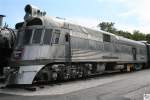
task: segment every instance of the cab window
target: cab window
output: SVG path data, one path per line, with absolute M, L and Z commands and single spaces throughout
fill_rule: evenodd
M 52 29 L 46 29 L 45 32 L 43 40 L 44 45 L 45 44 L 50 44 L 51 39 L 52 35 Z
M 25 29 L 25 32 L 23 38 L 23 44 L 25 45 L 30 43 L 31 35 L 32 37 L 32 31 L 34 30 L 30 29 Z
M 54 44 L 58 44 L 59 43 L 60 31 L 61 30 L 55 30 L 53 37 L 53 42 Z
M 42 29 L 37 29 L 34 31 L 33 40 L 32 38 L 32 43 L 40 43 L 41 39 L 42 31 Z
M 106 42 L 111 42 L 111 40 L 110 35 L 106 34 L 103 34 L 103 41 Z
M 70 37 L 68 32 L 65 36 L 65 41 L 68 42 L 69 42 L 69 39 Z

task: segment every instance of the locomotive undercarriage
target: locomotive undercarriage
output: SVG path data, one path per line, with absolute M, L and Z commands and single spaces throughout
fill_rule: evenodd
M 95 62 L 80 62 L 76 63 L 56 63 L 44 65 L 36 65 L 24 66 L 14 67 L 12 71 L 12 68 L 6 82 L 7 85 L 17 85 L 15 84 L 22 85 L 30 85 L 44 83 L 50 83 L 75 79 L 83 78 L 87 78 L 91 76 L 96 75 L 102 74 L 108 72 L 114 71 L 129 72 L 142 69 L 144 66 L 144 64 L 142 63 L 136 64 L 138 63 L 124 63 L 118 64 L 115 62 L 103 62 L 99 63 Z
M 40 70 L 35 77 L 33 81 L 33 84 L 40 83 L 46 83 L 58 81 L 63 81 L 67 80 L 83 78 L 87 78 L 94 75 L 102 74 L 106 72 L 117 71 L 125 72 L 129 72 L 142 69 L 144 65 L 145 64 L 124 64 L 116 65 L 116 63 L 114 62 L 112 63 L 80 63 L 64 64 L 53 64 L 47 65 Z
M 84 63 L 85 64 L 79 63 L 76 63 L 72 64 L 58 64 L 48 65 L 44 67 L 44 68 L 39 71 L 33 82 L 33 83 L 44 82 L 60 81 L 72 79 L 83 78 L 89 77 L 91 75 L 95 73 L 99 73 L 100 71 L 99 69 L 99 71 L 95 68 L 97 67 L 93 67 L 94 64 Z M 101 71 L 102 73 L 102 70 Z

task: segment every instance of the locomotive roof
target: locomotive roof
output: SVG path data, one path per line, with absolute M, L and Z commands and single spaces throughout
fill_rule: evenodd
M 125 38 L 121 36 L 119 36 L 119 40 L 121 43 L 125 43 L 131 45 L 144 45 L 145 47 L 145 44 L 139 41 L 135 41 L 130 39 Z
M 72 29 L 76 30 L 86 33 L 93 33 L 91 32 L 95 33 L 99 33 L 106 34 L 113 36 L 117 39 L 121 41 L 120 42 L 126 43 L 125 42 L 129 44 L 140 45 L 145 45 L 145 44 L 139 41 L 136 41 L 129 39 L 119 36 L 115 35 L 111 33 L 96 29 L 89 28 L 79 25 L 69 22 L 66 20 L 59 19 L 54 17 L 46 16 L 41 16 L 43 17 L 39 17 L 37 18 L 41 20 L 43 25 L 46 27 L 53 27 L 64 28 L 68 28 L 74 30 Z
M 72 29 L 77 29 L 78 28 L 82 31 L 86 33 L 88 33 L 90 31 L 100 32 L 106 34 L 108 34 L 112 36 L 117 36 L 111 33 L 96 29 L 84 27 L 85 26 L 78 25 L 70 22 L 66 20 L 59 19 L 54 17 L 47 16 L 43 16 L 41 17 L 38 18 L 44 23 L 42 24 L 46 27 L 52 26 L 53 27 L 69 28 Z

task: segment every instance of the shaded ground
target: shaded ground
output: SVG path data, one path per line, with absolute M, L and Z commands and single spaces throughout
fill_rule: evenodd
M 148 93 L 150 94 L 150 69 L 146 70 L 144 70 L 136 72 L 130 73 L 119 74 L 111 75 L 106 75 L 104 76 L 91 79 L 85 80 L 76 81 L 64 83 L 60 85 L 50 86 L 45 86 L 45 88 L 43 89 L 39 89 L 35 92 L 27 91 L 18 89 L 14 89 L 10 90 L 11 89 L 0 90 L 0 100 L 143 100 L 143 94 Z

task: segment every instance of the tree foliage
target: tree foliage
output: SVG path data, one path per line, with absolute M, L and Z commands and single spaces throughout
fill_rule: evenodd
M 150 34 L 147 34 L 146 37 L 147 42 L 148 41 L 149 44 L 150 42 Z
M 101 30 L 108 32 L 114 33 L 116 30 L 114 27 L 114 24 L 116 23 L 108 22 L 103 22 L 98 25 L 99 26 Z
M 145 34 L 140 32 L 141 31 L 135 30 L 133 32 L 133 39 L 138 41 L 141 40 L 146 40 L 146 35 Z
M 134 30 L 133 33 L 131 33 L 127 31 L 119 30 L 114 27 L 115 23 L 111 22 L 103 22 L 99 24 L 98 23 L 98 28 L 99 26 L 101 30 L 112 33 L 116 35 L 122 36 L 126 38 L 138 41 L 148 41 L 146 42 L 150 43 L 150 34 L 146 34 L 141 32 L 137 30 Z

